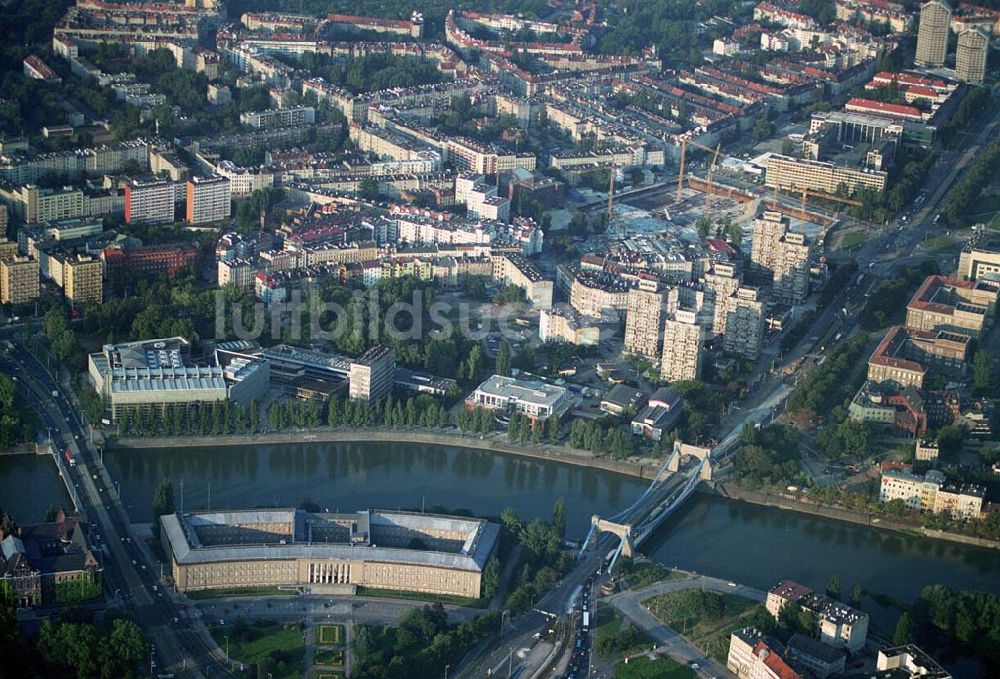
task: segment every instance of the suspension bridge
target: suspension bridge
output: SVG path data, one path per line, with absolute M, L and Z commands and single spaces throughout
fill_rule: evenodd
M 631 557 L 635 551 L 692 493 L 700 481 L 712 479 L 712 449 L 690 445 L 675 441 L 672 451 L 657 471 L 648 487 L 630 506 L 610 517 L 593 516 L 590 529 L 579 551 L 579 559 L 592 544 L 596 545 L 601 534 L 611 533 L 619 537 L 620 541 L 609 564 L 609 570 L 613 568 L 620 555 Z M 685 459 L 689 466 L 684 470 Z

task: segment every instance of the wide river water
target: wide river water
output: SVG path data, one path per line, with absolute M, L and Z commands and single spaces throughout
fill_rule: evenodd
M 119 481 L 133 521 L 150 521 L 153 489 L 164 476 L 172 480 L 178 503 L 187 509 L 261 506 L 297 506 L 306 498 L 331 511 L 366 508 L 407 509 L 428 508 L 467 509 L 479 515 L 496 515 L 506 507 L 515 507 L 523 517 L 549 516 L 555 498 L 566 499 L 569 537 L 583 537 L 593 514 L 609 515 L 629 505 L 645 485 L 633 478 L 588 468 L 455 447 L 400 443 L 324 443 L 246 447 L 119 450 L 106 453 L 105 460 L 113 479 Z M 1000 594 L 1000 551 L 927 539 L 697 494 L 643 546 L 643 551 L 659 562 L 763 588 L 787 577 L 821 590 L 832 573 L 841 574 L 846 592 L 859 582 L 864 588 L 911 602 L 926 585 L 938 583 L 955 588 L 981 589 Z M 66 502 L 51 459 L 23 456 L 0 459 L 0 504 L 22 522 L 40 521 L 53 498 Z

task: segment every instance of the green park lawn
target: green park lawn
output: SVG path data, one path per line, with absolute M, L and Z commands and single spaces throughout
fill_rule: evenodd
M 667 657 L 658 658 L 654 660 L 644 657 L 638 657 L 628 663 L 620 662 L 615 667 L 614 679 L 693 679 L 697 676 L 691 669 Z
M 317 633 L 317 637 L 319 645 L 330 645 L 334 646 L 342 644 L 344 639 L 344 629 L 342 625 L 319 625 Z
M 685 573 L 667 568 L 658 563 L 650 561 L 637 562 L 626 559 L 620 559 L 615 570 L 616 579 L 624 581 L 623 585 L 633 590 L 640 589 L 658 582 L 683 579 L 687 577 Z
M 212 636 L 225 652 L 228 635 L 229 652 L 234 664 L 240 662 L 243 666 L 243 673 L 238 676 L 258 677 L 258 665 L 263 668 L 264 676 L 271 673 L 272 679 L 296 679 L 305 675 L 304 660 L 304 635 L 297 624 L 282 625 L 278 623 L 257 620 L 252 622 L 223 626 L 213 626 L 209 628 Z
M 729 638 L 732 631 L 745 627 L 760 605 L 753 601 L 736 595 L 692 589 L 668 593 L 651 598 L 646 603 L 652 613 L 669 627 L 682 634 L 707 655 L 724 664 L 728 654 Z
M 341 650 L 321 650 L 316 652 L 314 660 L 314 664 L 328 666 L 344 666 L 344 652 Z

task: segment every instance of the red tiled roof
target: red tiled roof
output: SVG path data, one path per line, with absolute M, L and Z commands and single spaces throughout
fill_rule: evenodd
M 853 107 L 878 111 L 892 115 L 898 115 L 911 117 L 922 118 L 922 114 L 920 110 L 912 106 L 895 104 L 857 97 L 850 99 L 847 103 L 846 107 L 849 111 Z
M 779 654 L 769 647 L 767 643 L 762 640 L 758 640 L 753 650 L 754 655 L 762 658 L 764 664 L 774 675 L 780 679 L 800 679 L 800 675 L 796 672 L 783 660 Z

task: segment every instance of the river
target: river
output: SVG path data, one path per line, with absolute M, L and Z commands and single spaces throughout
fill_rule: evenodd
M 58 468 L 50 455 L 21 454 L 0 456 L 0 508 L 10 513 L 16 522 L 23 524 L 43 523 L 50 505 L 60 505 L 71 511 L 73 505 L 59 475 Z
M 184 508 L 194 509 L 211 507 L 297 506 L 306 498 L 331 511 L 365 508 L 428 508 L 467 509 L 479 515 L 496 515 L 506 507 L 515 507 L 523 517 L 548 516 L 557 496 L 566 500 L 569 537 L 584 537 L 593 514 L 609 515 L 629 504 L 646 484 L 633 478 L 588 468 L 454 447 L 417 444 L 320 443 L 242 447 L 126 450 L 109 451 L 104 457 L 112 477 L 119 482 L 133 521 L 150 521 L 152 493 L 161 478 L 171 478 L 180 505 L 182 482 Z M 938 583 L 955 588 L 980 589 L 1000 594 L 1000 551 L 920 538 L 707 495 L 696 495 L 645 544 L 642 550 L 664 565 L 697 571 L 764 589 L 787 577 L 821 590 L 832 573 L 841 574 L 845 593 L 855 585 L 909 602 L 927 585 Z M 20 521 L 41 520 L 53 494 L 46 489 L 59 483 L 50 460 L 27 456 L 0 459 L 0 503 Z M 874 623 L 890 626 L 893 614 L 871 604 Z

